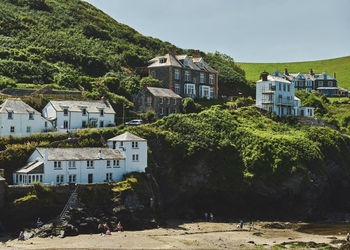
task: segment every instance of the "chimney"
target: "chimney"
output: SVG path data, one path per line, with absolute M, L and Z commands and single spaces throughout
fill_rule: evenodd
M 335 73 L 334 71 L 333 76 L 336 80 L 336 72 Z
M 264 70 L 263 74 L 262 72 L 261 75 L 261 80 L 263 81 L 267 81 L 268 79 L 268 77 L 269 73 L 268 73 Z
M 312 68 L 310 68 L 310 75 L 314 75 Z
M 287 68 L 285 68 L 284 71 L 284 75 L 289 75 Z
M 175 48 L 177 48 L 173 45 L 170 45 L 168 50 L 170 55 L 175 56 Z
M 100 159 L 104 158 L 102 157 L 102 153 L 101 150 L 99 150 L 98 157 Z

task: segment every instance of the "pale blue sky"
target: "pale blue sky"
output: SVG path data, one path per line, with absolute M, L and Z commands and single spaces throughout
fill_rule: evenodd
M 350 55 L 350 0 L 86 0 L 120 22 L 130 26 L 142 34 L 158 38 L 172 43 L 179 47 L 186 49 L 199 49 L 206 52 L 215 52 L 216 50 L 231 56 L 237 61 L 244 62 L 286 62 L 325 59 Z

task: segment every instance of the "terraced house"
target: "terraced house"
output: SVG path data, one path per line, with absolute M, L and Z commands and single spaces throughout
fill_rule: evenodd
M 149 61 L 150 65 L 148 67 L 149 74 L 155 79 L 163 80 L 163 87 L 171 89 L 177 94 L 183 97 L 201 98 L 214 99 L 218 97 L 218 72 L 207 64 L 202 57 L 196 57 L 185 55 L 175 55 L 172 49 L 169 53 L 163 56 L 159 56 L 154 58 Z
M 315 90 L 319 92 L 328 96 L 348 96 L 348 90 L 338 87 L 338 82 L 336 79 L 336 73 L 334 72 L 332 76 L 326 72 L 320 74 L 314 73 L 312 69 L 310 69 L 309 73 L 289 73 L 285 67 L 284 73 L 277 70 L 271 73 L 271 75 L 280 77 L 289 81 L 293 83 L 295 90 L 301 90 L 303 89 L 309 92 Z

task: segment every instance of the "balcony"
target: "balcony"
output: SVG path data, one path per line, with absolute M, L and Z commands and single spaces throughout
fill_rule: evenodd
M 275 86 L 269 86 L 271 87 L 264 88 L 262 89 L 262 93 L 265 94 L 273 94 L 275 91 L 276 90 Z
M 274 102 L 274 100 L 273 99 L 269 100 L 271 99 L 263 99 L 262 102 L 262 104 L 273 104 Z
M 276 105 L 281 105 L 290 106 L 294 106 L 294 100 L 289 99 L 285 98 L 278 98 L 276 102 Z

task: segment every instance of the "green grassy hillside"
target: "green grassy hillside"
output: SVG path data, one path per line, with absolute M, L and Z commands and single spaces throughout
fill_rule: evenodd
M 313 61 L 300 62 L 284 63 L 237 63 L 246 73 L 246 79 L 255 81 L 258 80 L 261 73 L 265 70 L 271 73 L 277 69 L 283 72 L 284 68 L 287 68 L 289 73 L 298 72 L 308 73 L 311 67 L 315 73 L 321 73 L 325 71 L 332 75 L 335 71 L 339 82 L 339 86 L 346 88 L 350 90 L 350 56 L 338 58 L 325 60 Z

